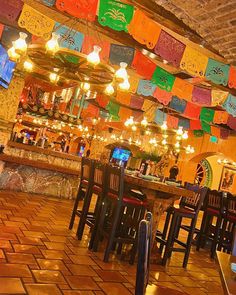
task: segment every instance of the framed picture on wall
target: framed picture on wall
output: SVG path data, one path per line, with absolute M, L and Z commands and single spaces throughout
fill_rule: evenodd
M 236 193 L 236 169 L 234 169 L 230 167 L 224 166 L 222 170 L 222 173 L 219 188 L 220 191 L 224 191 L 232 193 Z

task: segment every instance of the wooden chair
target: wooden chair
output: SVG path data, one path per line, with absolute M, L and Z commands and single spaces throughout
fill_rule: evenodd
M 236 222 L 236 197 L 229 193 L 227 193 L 227 197 L 225 201 L 225 212 L 223 218 L 222 228 L 221 229 L 219 243 L 217 248 L 219 251 L 223 250 L 224 252 L 231 253 L 232 249 L 233 240 Z
M 167 239 L 163 239 L 161 236 L 156 238 L 162 247 L 165 246 L 165 249 L 162 261 L 162 264 L 165 265 L 168 259 L 171 255 L 173 251 L 180 252 L 185 252 L 183 263 L 183 267 L 186 267 L 188 260 L 190 252 L 197 219 L 199 211 L 203 203 L 205 196 L 207 192 L 207 188 L 202 188 L 197 192 L 195 192 L 194 196 L 188 197 L 181 197 L 180 207 L 178 208 L 172 207 L 172 215 L 170 227 Z M 188 232 L 187 240 L 185 243 L 179 240 L 178 239 L 180 228 Z M 184 218 L 190 220 L 190 226 L 186 227 L 182 226 L 182 219 Z M 175 248 L 174 245 L 176 243 L 183 248 Z
M 124 190 L 124 169 L 120 167 L 107 166 L 107 181 L 104 201 L 102 203 L 101 211 L 96 221 L 96 231 L 92 249 L 97 252 L 99 242 L 105 235 L 108 239 L 104 257 L 105 262 L 109 261 L 109 256 L 115 245 L 119 245 L 119 253 L 123 244 L 131 244 L 132 247 L 130 263 L 134 262 L 135 255 L 137 247 L 137 236 L 138 226 L 144 215 L 146 208 L 147 202 L 125 195 Z
M 79 201 L 83 199 L 83 198 L 89 191 L 91 189 L 93 176 L 93 169 L 94 161 L 88 158 L 84 158 L 83 156 L 81 163 L 81 176 L 80 183 L 77 195 L 75 200 L 73 209 L 70 221 L 69 228 L 70 229 L 72 229 L 74 224 L 75 218 L 77 216 L 81 216 L 81 210 L 78 210 L 78 207 Z
M 137 269 L 136 276 L 135 295 L 144 295 L 149 279 L 149 274 L 150 256 L 152 241 L 152 216 L 151 212 L 147 212 L 146 215 L 145 219 L 141 221 L 139 225 L 138 240 L 138 256 Z
M 212 241 L 211 248 L 211 257 L 214 258 L 216 249 L 219 238 L 222 223 L 223 217 L 224 204 L 223 200 L 223 196 L 222 192 L 219 192 L 215 190 L 208 190 L 208 192 L 206 196 L 206 200 L 205 205 L 203 217 L 202 219 L 200 231 L 197 242 L 197 250 L 199 250 L 202 246 L 204 249 L 205 243 L 208 239 Z M 216 219 L 216 223 L 214 226 L 213 222 L 215 218 Z
M 94 226 L 96 213 L 99 209 L 100 208 L 101 200 L 103 199 L 105 190 L 106 169 L 106 165 L 105 165 L 98 161 L 94 161 L 93 166 L 93 170 L 91 174 L 91 183 L 87 192 L 85 196 L 82 210 L 79 212 L 80 218 L 80 219 L 77 231 L 77 236 L 79 240 L 81 240 L 83 235 L 85 224 L 86 224 L 90 227 Z M 91 201 L 93 194 L 97 194 L 97 200 L 94 212 L 89 212 L 89 208 L 91 203 Z

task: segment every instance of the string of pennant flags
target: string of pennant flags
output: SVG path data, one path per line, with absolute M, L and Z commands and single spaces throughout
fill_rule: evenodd
M 220 137 L 225 136 L 227 129 L 219 128 L 210 124 L 225 124 L 236 131 L 236 97 L 228 92 L 215 89 L 208 89 L 193 85 L 187 81 L 176 77 L 158 66 L 140 51 L 130 47 L 98 40 L 62 25 L 47 17 L 26 4 L 19 0 L 8 1 L 2 0 L 2 7 L 0 14 L 13 20 L 18 19 L 19 26 L 28 30 L 32 35 L 32 42 L 38 42 L 40 38 L 48 39 L 54 30 L 61 35 L 60 46 L 80 51 L 86 54 L 90 53 L 93 45 L 98 45 L 102 48 L 101 59 L 114 65 L 125 62 L 143 78 L 131 77 L 131 93 L 118 93 L 115 102 L 105 98 L 98 98 L 98 105 L 106 109 L 114 118 L 123 119 L 130 113 L 135 117 L 140 117 L 140 110 L 144 111 L 150 109 L 145 106 L 154 103 L 137 96 L 137 94 L 145 97 L 152 96 L 159 102 L 182 114 L 185 118 L 180 119 L 164 113 L 161 117 L 161 111 L 153 108 L 150 114 L 150 119 L 158 124 L 162 117 L 171 128 L 179 126 L 192 130 L 202 130 L 208 133 L 216 134 Z M 85 2 L 80 0 L 75 1 L 69 0 L 41 0 L 45 5 L 54 6 L 60 11 L 64 11 L 76 17 L 94 21 L 98 10 L 98 20 L 101 25 L 108 26 L 115 30 L 128 32 L 134 39 L 143 44 L 167 61 L 193 75 L 205 78 L 217 84 L 227 85 L 231 88 L 236 88 L 236 68 L 219 62 L 210 58 L 182 43 L 166 32 L 156 23 L 139 10 L 135 10 L 133 6 L 112 0 L 90 0 Z M 86 111 L 92 113 L 98 113 L 97 107 L 88 103 Z M 212 110 L 208 107 L 220 105 L 225 111 Z M 119 105 L 121 103 L 138 111 L 131 110 Z M 209 121 L 207 110 L 211 115 Z M 1 36 L 4 38 L 4 28 Z M 8 14 L 10 9 L 12 13 Z

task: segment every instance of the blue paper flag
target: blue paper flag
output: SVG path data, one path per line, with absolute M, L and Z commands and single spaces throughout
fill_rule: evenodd
M 138 85 L 137 94 L 147 96 L 152 96 L 156 88 L 156 85 L 154 84 L 149 80 L 140 80 Z
M 181 99 L 180 100 L 177 96 L 173 96 L 171 101 L 169 105 L 169 107 L 177 111 L 177 112 L 184 113 L 187 103 L 185 100 Z

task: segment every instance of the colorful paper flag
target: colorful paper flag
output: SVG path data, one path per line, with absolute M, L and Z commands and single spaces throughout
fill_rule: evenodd
M 192 96 L 192 102 L 202 105 L 211 106 L 211 91 L 212 90 L 203 88 L 196 86 L 194 86 Z
M 186 109 L 185 107 L 184 115 L 189 118 L 198 120 L 200 115 L 201 109 L 202 107 L 198 105 L 194 104 L 190 102 L 187 102 Z
M 164 105 L 168 105 L 172 98 L 172 93 L 170 92 L 168 92 L 159 88 L 160 87 L 157 87 L 154 92 L 153 95 L 158 101 Z
M 138 50 L 136 50 L 134 58 L 132 63 L 132 67 L 135 69 L 137 74 L 144 78 L 150 80 L 156 68 L 156 64 L 151 61 L 148 57 L 143 54 Z
M 229 65 L 219 62 L 213 59 L 209 58 L 206 70 L 205 77 L 209 80 L 216 84 L 222 84 L 226 86 L 228 82 L 229 72 Z
M 137 94 L 147 96 L 152 96 L 156 88 L 156 85 L 154 84 L 149 80 L 140 80 L 139 83 L 137 91 Z
M 213 109 L 205 108 L 203 107 L 201 110 L 200 116 L 200 120 L 208 123 L 212 123 L 214 118 L 215 111 Z
M 109 59 L 111 63 L 112 64 L 116 65 L 120 65 L 121 62 L 126 62 L 129 66 L 133 61 L 135 51 L 134 48 L 127 46 L 120 45 L 116 44 L 111 44 L 110 47 L 110 52 Z
M 184 99 L 190 101 L 191 101 L 192 98 L 193 86 L 192 84 L 184 80 L 177 77 L 176 78 L 173 85 L 172 90 L 171 89 L 172 94 L 182 99 Z
M 174 76 L 163 69 L 157 66 L 156 69 L 153 74 L 152 78 L 152 82 L 156 84 L 157 86 L 163 90 L 165 90 L 169 92 L 171 91 L 175 80 L 175 76 Z
M 184 100 L 182 100 L 175 96 L 173 96 L 171 101 L 169 105 L 169 107 L 175 110 L 180 113 L 184 113 L 186 106 L 187 102 Z
M 236 97 L 231 94 L 229 94 L 227 98 L 223 104 L 222 107 L 230 114 L 234 117 L 236 117 Z

